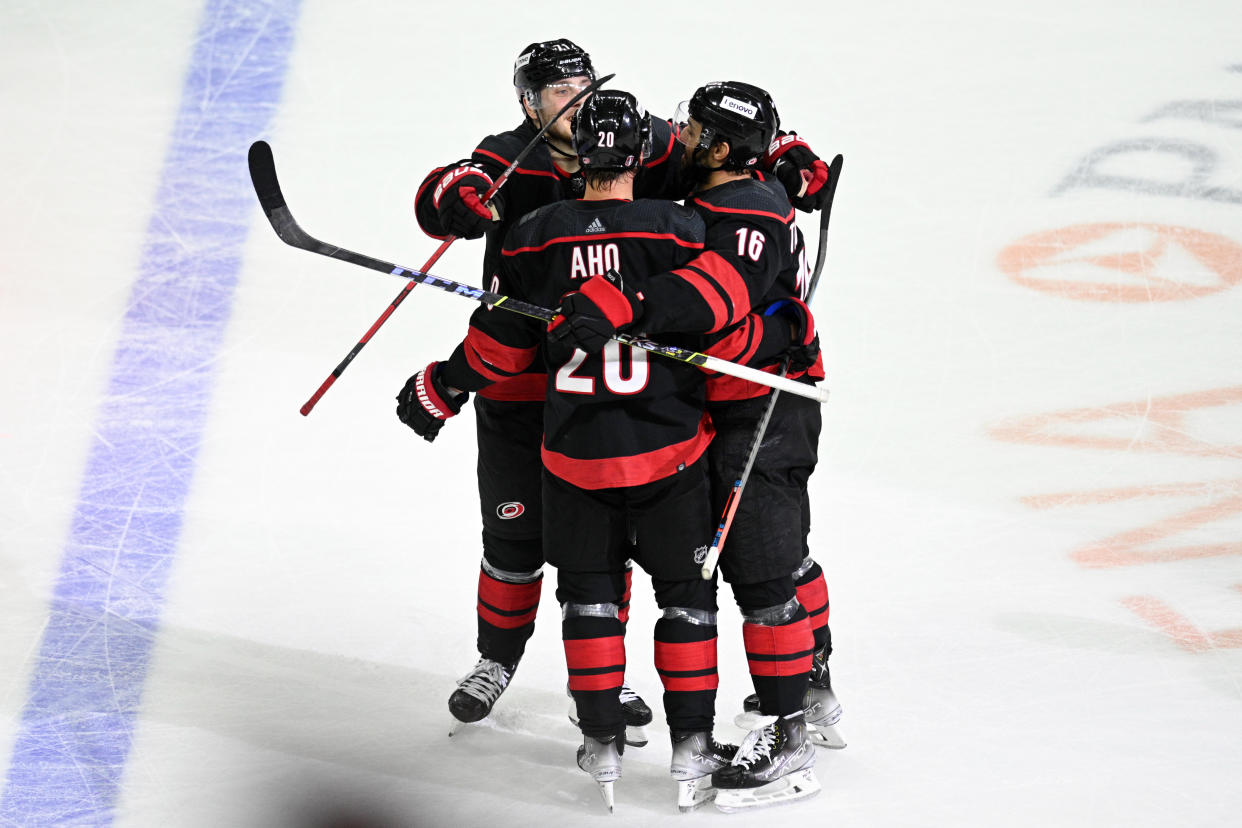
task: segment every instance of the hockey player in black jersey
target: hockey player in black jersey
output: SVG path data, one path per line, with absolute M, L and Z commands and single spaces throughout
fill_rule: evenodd
M 711 523 L 706 453 L 713 431 L 704 411 L 705 376 L 697 369 L 610 341 L 590 355 L 566 343 L 582 334 L 554 322 L 546 334 L 540 321 L 482 307 L 473 315 L 470 333 L 445 363 L 433 363 L 412 378 L 400 398 L 408 420 L 431 417 L 442 421 L 459 411 L 468 394 L 518 376 L 542 354 L 548 368 L 542 449 L 545 553 L 558 572 L 557 596 L 563 611 L 562 628 L 569 680 L 584 738 L 578 763 L 597 780 L 611 803 L 611 783 L 619 777 L 625 722 L 619 696 L 625 665 L 623 608 L 627 557 L 636 560 L 651 576 L 661 617 L 656 626 L 655 662 L 664 687 L 664 706 L 673 741 L 672 774 L 679 784 L 679 806 L 698 805 L 706 775 L 725 766 L 733 753 L 711 739 L 717 678 L 715 584 L 699 576 L 704 539 Z M 576 114 L 576 143 L 585 172 L 586 192 L 583 200 L 557 202 L 526 215 L 509 233 L 501 252 L 501 272 L 514 295 L 538 304 L 556 306 L 561 296 L 601 277 L 620 281 L 624 272 L 660 272 L 688 261 L 703 249 L 703 223 L 694 212 L 668 201 L 631 200 L 634 174 L 650 146 L 650 120 L 628 93 L 604 90 L 591 98 Z M 706 350 L 724 358 L 774 359 L 791 344 L 788 324 L 752 315 L 742 324 L 746 334 L 722 338 Z M 700 337 L 683 344 L 704 347 Z M 641 292 L 641 279 L 627 289 Z
M 479 391 L 474 404 L 478 447 L 477 474 L 483 530 L 483 548 L 476 602 L 478 662 L 449 697 L 449 708 L 456 720 L 469 722 L 485 718 L 512 678 L 533 630 L 541 595 L 543 556 L 541 533 L 542 510 L 540 453 L 546 372 L 541 358 Z M 521 216 L 544 205 L 582 196 L 584 186 L 569 127 L 574 109 L 558 120 L 507 181 L 488 208 L 479 199 L 550 118 L 596 77 L 590 56 L 576 44 L 564 39 L 530 44 L 515 61 L 513 83 L 525 119 L 517 128 L 484 138 L 466 160 L 432 170 L 419 188 L 414 208 L 421 228 L 434 237 L 486 238 L 483 262 L 483 282 L 499 293 L 514 293 L 500 266 L 503 239 Z M 631 745 L 645 744 L 644 726 L 653 719 L 649 706 L 626 685 L 623 690 Z M 654 152 L 645 160 L 652 181 L 658 180 L 673 153 L 674 139 L 666 122 L 652 136 Z M 418 428 L 427 440 L 433 439 L 442 421 L 433 419 Z M 628 613 L 628 593 L 621 603 Z
M 543 391 L 546 381 L 541 360 L 478 393 L 475 402 L 483 550 L 476 600 L 479 660 L 451 695 L 449 708 L 458 720 L 475 721 L 486 716 L 511 679 L 533 629 L 540 596 L 542 571 L 539 459 Z M 512 292 L 499 266 L 501 246 L 508 229 L 527 212 L 554 202 L 583 195 L 582 170 L 572 146 L 568 115 L 560 119 L 509 178 L 488 207 L 479 199 L 551 116 L 596 75 L 589 55 L 574 43 L 563 39 L 530 44 L 516 59 L 513 80 L 524 121 L 513 129 L 485 137 L 465 160 L 433 169 L 419 187 L 414 209 L 420 228 L 433 237 L 487 238 L 483 261 L 483 283 L 501 293 Z M 634 186 L 637 197 L 682 198 L 688 191 L 680 171 L 682 157 L 670 122 L 653 118 L 650 156 L 644 158 Z M 826 190 L 818 188 L 827 167 L 800 141 L 770 163 L 803 209 L 813 209 Z M 650 722 L 652 712 L 642 700 L 625 686 L 626 712 L 632 726 Z M 423 427 L 426 439 L 433 439 L 441 421 L 433 419 Z
M 819 727 L 823 740 L 838 739 L 833 728 L 841 713 L 828 681 L 827 590 L 820 567 L 810 558 L 806 542 L 810 515 L 806 483 L 816 463 L 821 411 L 805 399 L 780 396 L 719 564 L 744 616 L 743 634 L 760 716 L 748 718 L 753 727 L 733 765 L 714 774 L 718 808 L 733 810 L 811 795 L 820 788 L 812 770 L 815 756 L 807 735 L 808 722 Z M 702 86 L 685 107 L 683 168 L 696 189 L 689 202 L 704 219 L 707 229 L 706 250 L 687 265 L 644 280 L 644 297 L 628 296 L 635 308 L 627 315 L 613 315 L 617 300 L 599 280 L 563 300 L 561 309 L 575 328 L 591 331 L 576 342 L 588 350 L 620 329 L 636 326 L 649 333 L 727 331 L 755 307 L 797 320 L 803 346 L 790 375 L 811 382 L 823 377 L 812 315 L 802 301 L 808 286 L 804 248 L 785 189 L 756 173 L 762 155 L 790 150 L 798 140 L 772 141 L 779 121 L 768 93 L 748 84 L 730 82 Z M 729 377 L 718 377 L 709 384 L 709 411 L 718 433 L 710 452 L 714 499 L 718 512 L 745 461 L 754 430 L 766 407 L 768 389 Z

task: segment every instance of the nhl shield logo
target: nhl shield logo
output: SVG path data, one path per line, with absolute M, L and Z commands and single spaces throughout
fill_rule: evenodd
M 702 545 L 694 550 L 693 557 L 696 564 L 703 564 L 706 558 L 708 550 L 708 545 Z
M 496 509 L 498 517 L 504 520 L 514 519 L 521 516 L 525 511 L 524 505 L 519 502 L 507 502 L 499 505 Z

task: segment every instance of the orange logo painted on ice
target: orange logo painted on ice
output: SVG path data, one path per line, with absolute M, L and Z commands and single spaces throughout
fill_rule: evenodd
M 1071 226 L 1026 236 L 1003 250 L 998 256 L 998 265 L 1016 284 L 1069 299 L 1112 302 L 1147 302 L 1184 300 L 1218 292 L 1242 281 L 1242 246 L 1224 236 L 1182 227 L 1141 223 L 1098 223 Z

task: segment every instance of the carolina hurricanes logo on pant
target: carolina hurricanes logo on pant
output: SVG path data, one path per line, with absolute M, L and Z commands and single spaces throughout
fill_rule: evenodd
M 506 520 L 516 518 L 524 514 L 525 509 L 524 505 L 519 502 L 507 502 L 499 505 L 496 510 L 499 518 Z

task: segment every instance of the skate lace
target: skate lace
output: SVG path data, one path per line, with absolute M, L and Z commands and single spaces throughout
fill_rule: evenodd
M 747 767 L 769 756 L 777 740 L 777 716 L 757 716 L 744 714 L 738 717 L 738 724 L 745 720 L 747 724 L 751 724 L 751 728 L 740 745 L 732 763 L 733 765 Z
M 461 689 L 467 693 L 489 704 L 494 703 L 507 685 L 510 675 L 502 664 L 488 659 L 480 659 L 473 669 L 458 682 Z
M 623 705 L 637 700 L 641 700 L 641 698 L 635 691 L 631 689 L 628 683 L 623 683 L 620 689 L 620 701 Z

